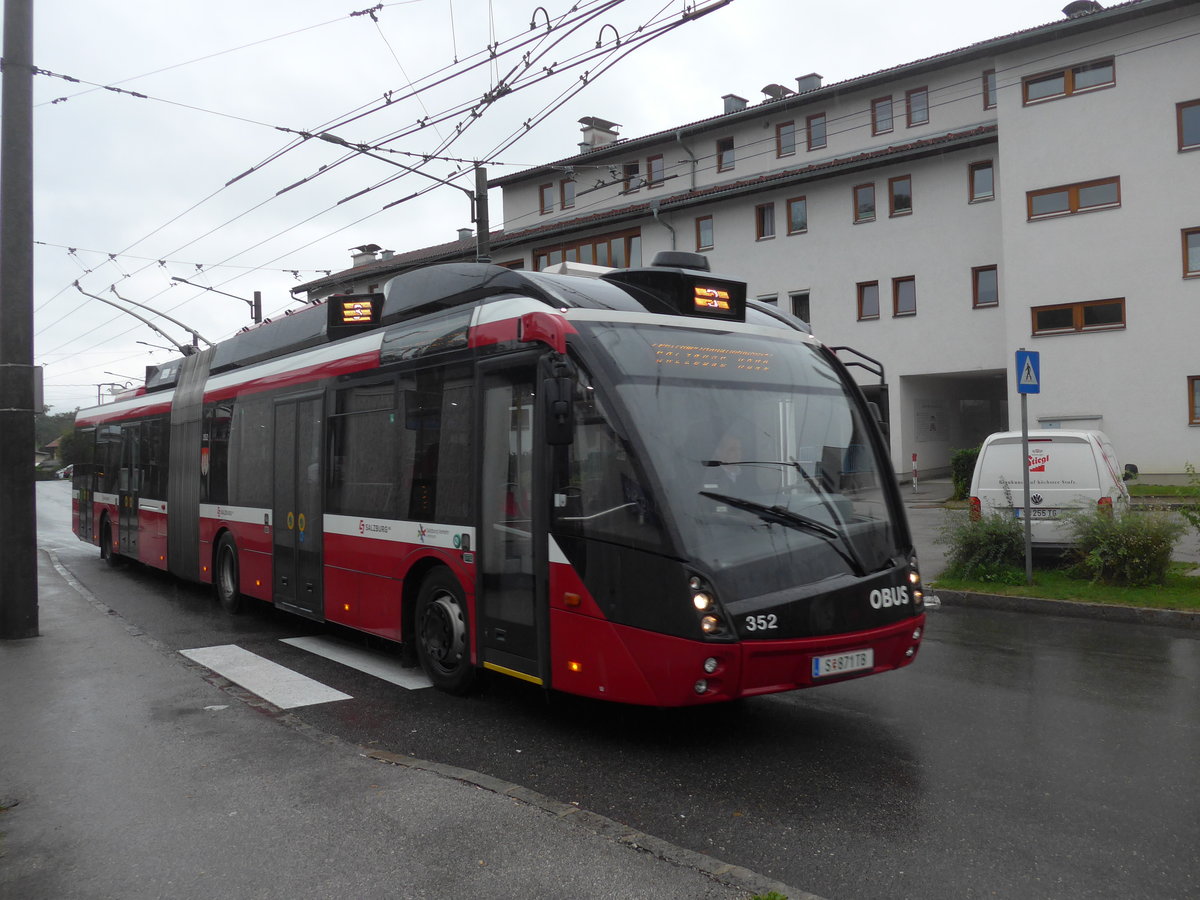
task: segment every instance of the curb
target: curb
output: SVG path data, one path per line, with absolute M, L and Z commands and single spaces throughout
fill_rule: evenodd
M 938 589 L 935 582 L 931 587 L 943 605 L 971 607 L 1020 612 L 1028 612 L 1076 618 L 1087 618 L 1129 624 L 1163 625 L 1200 631 L 1200 612 L 1122 606 L 1053 599 L 1049 599 Z

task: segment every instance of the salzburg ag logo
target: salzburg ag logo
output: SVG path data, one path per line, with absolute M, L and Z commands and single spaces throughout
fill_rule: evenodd
M 427 534 L 427 530 L 423 524 L 418 524 L 417 535 L 421 543 L 425 543 L 425 539 Z
M 365 534 L 365 521 L 360 519 L 359 526 L 359 530 L 360 534 Z

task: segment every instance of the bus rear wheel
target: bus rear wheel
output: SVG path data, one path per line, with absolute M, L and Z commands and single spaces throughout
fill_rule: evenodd
M 218 543 L 215 559 L 213 584 L 216 597 L 222 608 L 231 614 L 238 614 L 242 608 L 242 597 L 240 590 L 238 553 L 234 539 L 227 533 L 222 536 Z
M 116 567 L 120 565 L 121 559 L 120 555 L 115 552 L 113 548 L 111 525 L 108 519 L 104 518 L 101 525 L 100 546 L 100 551 L 101 557 L 108 566 L 112 567 Z
M 423 582 L 417 595 L 414 622 L 414 633 L 417 655 L 423 669 L 435 687 L 455 695 L 467 694 L 475 685 L 478 675 L 470 661 L 468 620 L 464 593 L 457 580 L 449 570 L 441 568 L 430 573 Z

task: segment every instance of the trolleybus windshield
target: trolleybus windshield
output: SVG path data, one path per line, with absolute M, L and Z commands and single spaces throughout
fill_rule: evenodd
M 738 580 L 768 581 L 778 585 L 812 583 L 837 576 L 861 577 L 892 565 L 902 551 L 894 524 L 897 514 L 885 484 L 892 475 L 870 439 L 870 429 L 841 374 L 813 343 L 761 333 L 719 332 L 670 326 L 579 322 L 580 329 L 603 345 L 613 364 L 607 372 L 620 414 L 628 419 L 629 442 L 655 485 L 656 514 L 669 519 L 686 555 L 706 562 L 716 570 L 742 570 Z M 771 584 L 759 583 L 756 590 L 771 589 Z M 770 567 L 754 565 L 771 558 Z

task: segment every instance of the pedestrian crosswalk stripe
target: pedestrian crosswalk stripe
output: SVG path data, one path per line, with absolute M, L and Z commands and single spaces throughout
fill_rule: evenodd
M 340 700 L 352 699 L 351 695 L 343 693 L 235 645 L 221 645 L 211 647 L 181 650 L 182 655 L 210 669 L 282 709 L 286 709 Z
M 285 643 L 342 664 L 409 690 L 431 687 L 431 681 L 418 669 L 402 668 L 398 661 L 378 653 L 373 653 L 349 644 L 329 638 L 313 636 L 281 639 Z

